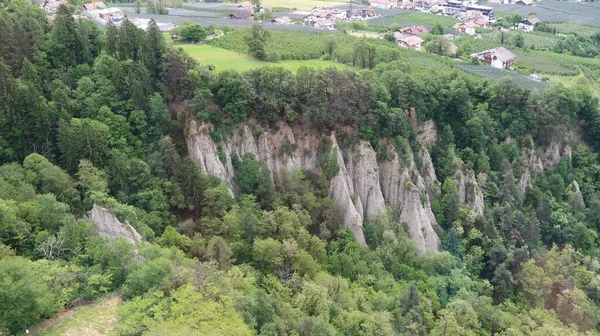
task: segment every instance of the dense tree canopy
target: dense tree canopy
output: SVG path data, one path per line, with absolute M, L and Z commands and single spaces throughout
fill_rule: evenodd
M 543 92 L 523 90 L 507 79 L 491 83 L 446 66 L 424 67 L 393 57 L 385 61 L 376 45 L 356 38 L 351 58 L 360 71 L 302 68 L 295 73 L 276 67 L 213 73 L 181 51 L 166 45 L 154 21 L 145 32 L 126 20 L 118 27 L 110 24 L 103 30 L 73 17 L 69 7 L 61 5 L 51 25 L 40 10 L 20 0 L 0 4 L 0 308 L 0 334 L 14 334 L 82 299 L 92 300 L 119 289 L 125 298 L 114 333 L 120 335 L 591 335 L 600 332 L 600 278 L 598 234 L 600 220 L 598 144 L 600 140 L 600 112 L 597 98 L 583 87 L 555 86 Z M 206 130 L 217 143 L 233 136 L 237 125 L 252 118 L 251 131 L 256 138 L 282 121 L 325 134 L 335 131 L 343 148 L 364 139 L 373 146 L 381 163 L 397 157 L 421 170 L 421 149 L 430 151 L 438 181 L 428 200 L 438 222 L 443 251 L 421 254 L 393 210 L 363 225 L 368 248 L 359 244 L 345 227 L 335 202 L 328 197 L 330 181 L 341 169 L 329 140 L 315 148 L 317 172 L 295 169 L 270 172 L 267 164 L 252 154 L 239 155 L 217 148 L 219 158 L 231 157 L 234 179 L 225 182 L 207 174 L 185 153 L 189 119 L 213 124 Z M 122 238 L 110 242 L 93 234 L 94 229 L 85 215 L 95 205 L 101 205 L 134 227 L 149 244 L 132 245 Z M 569 153 L 536 173 L 527 160 L 546 146 L 561 143 L 577 124 L 581 141 L 570 141 Z M 486 210 L 479 214 L 464 206 L 463 189 L 475 188 L 455 181 L 457 173 L 474 172 Z M 254 26 L 247 45 L 257 58 L 267 58 L 268 30 Z M 419 147 L 420 124 L 430 120 L 438 139 L 425 148 Z M 206 32 L 190 24 L 191 41 L 202 40 Z M 446 46 L 434 38 L 428 48 L 444 54 Z M 331 41 L 325 47 L 330 58 L 341 46 Z M 286 155 L 296 150 L 290 141 L 278 155 Z

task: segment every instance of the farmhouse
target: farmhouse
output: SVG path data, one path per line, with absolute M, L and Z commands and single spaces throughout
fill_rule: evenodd
M 396 44 L 401 47 L 418 51 L 420 51 L 423 43 L 423 38 L 422 40 L 419 36 L 400 33 L 401 32 L 397 32 L 393 35 L 395 36 Z
M 429 32 L 427 28 L 422 25 L 418 25 L 420 26 L 413 26 L 400 29 L 400 32 L 404 34 L 417 36 L 423 33 L 427 33 Z
M 385 9 L 396 8 L 398 4 L 397 0 L 371 0 L 370 3 L 370 4 L 372 7 Z
M 533 4 L 533 0 L 519 0 L 514 2 L 516 3 L 514 4 L 517 4 L 525 6 L 529 6 Z
M 241 10 L 234 13 L 230 14 L 226 17 L 229 19 L 249 20 L 254 20 L 254 16 L 252 13 L 252 12 L 245 10 Z
M 498 68 L 511 69 L 514 63 L 515 54 L 503 47 L 495 48 L 472 54 L 471 57 L 476 57 L 480 61 L 494 67 Z
M 315 28 L 330 29 L 335 29 L 335 21 L 334 21 L 330 19 L 318 19 L 314 21 L 313 25 Z
M 281 16 L 283 17 L 276 18 L 271 20 L 272 23 L 283 24 L 291 24 L 292 22 L 292 21 L 289 17 L 285 16 Z
M 536 24 L 542 21 L 539 19 L 535 17 L 531 17 L 524 20 L 520 23 L 518 25 L 518 29 L 524 31 L 529 32 L 533 31 Z

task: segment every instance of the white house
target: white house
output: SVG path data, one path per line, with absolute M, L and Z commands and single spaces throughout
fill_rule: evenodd
M 472 54 L 471 57 L 476 57 L 480 61 L 494 67 L 498 68 L 511 69 L 514 63 L 515 54 L 503 47 L 495 48 Z
M 540 22 L 540 19 L 539 19 L 535 17 L 531 17 L 524 20 L 518 24 L 518 29 L 526 32 L 530 32 L 534 30 L 535 25 Z

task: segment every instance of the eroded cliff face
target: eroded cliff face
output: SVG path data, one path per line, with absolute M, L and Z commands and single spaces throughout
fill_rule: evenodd
M 128 242 L 133 243 L 143 242 L 143 239 L 139 233 L 127 222 L 123 223 L 111 212 L 107 209 L 101 206 L 95 204 L 87 216 L 88 220 L 94 225 L 94 233 L 101 237 L 106 238 L 112 243 L 120 237 L 125 238 Z
M 532 146 L 531 148 L 522 150 L 521 154 L 525 168 L 526 168 L 519 181 L 519 188 L 522 193 L 525 193 L 526 189 L 531 186 L 532 179 L 545 172 L 554 170 L 562 158 L 565 157 L 571 158 L 572 154 L 572 148 L 568 144 L 554 140 L 546 149 L 536 149 Z
M 330 137 L 331 151 L 336 155 L 339 169 L 331 181 L 329 194 L 338 206 L 345 224 L 353 233 L 359 243 L 366 245 L 362 228 L 364 220 L 374 221 L 385 212 L 387 204 L 398 214 L 399 220 L 407 224 L 409 233 L 421 253 L 438 250 L 440 242 L 434 230 L 437 224 L 430 205 L 431 190 L 439 187 L 427 148 L 423 146 L 418 154 L 421 163 L 418 169 L 412 154 L 401 158 L 396 154 L 390 161 L 378 162 L 375 151 L 368 142 L 361 140 L 350 149 L 341 149 L 335 133 L 330 135 L 320 134 L 300 125 L 293 126 L 280 122 L 273 128 L 258 134 L 253 133 L 251 124 L 241 125 L 225 142 L 217 144 L 209 135 L 210 125 L 202 124 L 190 120 L 188 125 L 187 144 L 190 157 L 199 162 L 203 172 L 219 177 L 228 184 L 232 193 L 234 174 L 231 155 L 236 155 L 241 158 L 247 153 L 251 153 L 268 165 L 273 179 L 283 169 L 291 169 L 297 167 L 320 174 L 320 168 L 317 150 L 325 137 Z M 395 151 L 390 143 L 390 149 Z
M 479 216 L 483 216 L 485 208 L 484 196 L 477 179 L 473 170 L 468 168 L 466 169 L 461 169 L 457 170 L 454 176 L 454 180 L 456 184 L 460 198 L 460 202 L 466 205 L 475 213 Z

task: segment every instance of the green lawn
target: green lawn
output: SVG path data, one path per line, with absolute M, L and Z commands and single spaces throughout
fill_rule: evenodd
M 183 44 L 179 46 L 191 56 L 196 59 L 201 63 L 206 65 L 211 64 L 215 66 L 217 71 L 221 71 L 231 69 L 235 69 L 239 71 L 244 71 L 263 66 L 281 66 L 293 72 L 297 71 L 300 67 L 305 66 L 320 68 L 326 68 L 332 66 L 342 69 L 355 70 L 351 66 L 331 61 L 315 60 L 289 61 L 281 61 L 276 63 L 261 61 L 246 54 L 228 50 L 205 44 L 200 45 L 194 44 Z
M 80 306 L 63 312 L 48 320 L 42 322 L 31 330 L 32 336 L 87 336 L 108 335 L 115 325 L 117 320 L 117 315 L 118 309 L 122 302 L 119 296 L 115 295 L 111 295 L 88 305 Z

